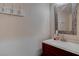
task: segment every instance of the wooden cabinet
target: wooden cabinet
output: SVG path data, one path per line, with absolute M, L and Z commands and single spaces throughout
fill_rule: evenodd
M 42 46 L 43 56 L 77 56 L 77 54 L 74 54 L 70 52 L 63 50 L 58 48 L 45 43 L 42 43 Z

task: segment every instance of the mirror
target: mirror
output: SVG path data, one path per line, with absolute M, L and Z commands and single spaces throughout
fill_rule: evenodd
M 55 30 L 58 30 L 60 32 L 58 33 L 67 34 L 76 34 L 77 28 L 76 24 L 77 26 L 77 18 L 76 20 L 77 12 L 77 4 L 72 3 L 74 4 L 68 3 L 61 3 L 63 4 L 58 3 L 60 4 L 55 4 Z

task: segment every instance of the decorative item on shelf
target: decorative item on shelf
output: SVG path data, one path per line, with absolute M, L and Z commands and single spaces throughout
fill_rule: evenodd
M 2 12 L 4 14 L 8 14 L 9 10 L 10 9 L 4 6 L 7 4 L 3 3 Z
M 4 14 L 10 14 L 8 15 L 12 14 L 10 12 L 10 8 L 5 7 L 4 10 Z
M 54 40 L 60 40 L 60 36 L 59 36 L 55 34 L 54 35 Z
M 59 37 L 60 35 L 60 40 L 63 40 L 64 38 L 64 34 L 60 34 Z
M 22 17 L 24 15 L 21 15 L 22 11 L 21 13 L 21 7 L 19 3 L 18 8 L 19 9 L 13 8 L 13 12 L 12 15 L 18 16 Z M 14 8 L 15 3 L 13 6 Z
M 21 6 L 22 5 L 18 4 L 18 8 L 17 13 L 20 17 L 21 14 Z
M 4 3 L 2 3 L 2 6 L 0 8 L 0 13 L 3 14 L 11 15 L 23 17 L 24 16 L 23 11 L 21 8 L 20 4 L 18 9 L 17 9 L 13 6 L 16 4 L 12 3 L 11 7 L 5 7 L 6 4 Z
M 23 5 L 19 5 L 18 12 L 19 17 L 20 16 L 24 16 L 23 7 Z
M 13 13 L 13 4 L 11 4 L 10 11 L 11 16 Z
M 20 16 L 24 17 L 24 10 L 22 8 L 20 11 L 19 17 Z
M 59 35 L 61 36 L 61 39 L 60 40 L 65 42 L 67 40 L 64 38 L 64 34 Z
M 12 15 L 18 16 L 18 12 L 16 7 L 15 6 L 15 5 L 18 6 L 15 4 L 13 4 L 12 7 L 13 12 Z
M 58 31 L 57 29 L 53 37 L 55 41 L 56 40 L 63 40 L 64 38 L 63 34 L 59 34 Z
M 0 13 L 1 15 L 4 11 L 4 4 L 0 4 L 1 5 L 0 9 Z
M 3 12 L 1 6 L 0 9 L 0 14 L 4 13 Z
M 54 35 L 54 40 L 59 40 L 60 38 L 58 31 L 57 29 L 56 32 Z

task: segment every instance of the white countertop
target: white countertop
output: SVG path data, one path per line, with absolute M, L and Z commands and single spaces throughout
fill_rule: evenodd
M 74 53 L 79 55 L 79 44 L 78 43 L 66 42 L 58 40 L 49 39 L 42 42 L 56 47 L 70 52 Z

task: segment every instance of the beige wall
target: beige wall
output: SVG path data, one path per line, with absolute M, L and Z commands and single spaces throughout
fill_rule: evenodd
M 0 38 L 5 37 L 9 37 L 20 36 L 25 34 L 24 30 L 25 32 L 24 28 L 23 30 L 25 20 L 27 17 L 28 16 L 24 17 L 21 17 L 9 15 L 0 14 Z M 13 9 L 14 8 L 19 9 L 19 5 L 22 5 L 22 9 L 26 6 L 23 6 L 23 4 L 13 4 Z M 12 4 L 0 4 L 0 7 L 10 7 L 11 9 L 12 5 Z
M 18 55 L 16 56 L 20 55 L 23 56 L 21 55 L 25 56 L 30 55 L 39 55 L 41 52 L 41 47 L 42 49 L 41 43 L 42 45 L 42 40 L 44 40 L 48 39 L 50 34 L 49 21 L 50 10 L 49 9 L 49 4 L 43 3 L 28 3 L 24 4 L 19 4 L 24 7 L 21 8 L 24 8 L 25 16 L 23 17 L 19 17 L 10 15 L 6 15 L 0 14 L 0 55 L 9 55 L 7 56 L 13 55 L 11 56 L 16 55 L 14 56 Z M 13 6 L 17 8 L 18 10 L 18 4 L 14 4 Z M 8 7 L 10 6 L 11 8 L 12 4 L 7 4 L 6 8 L 7 7 Z
M 72 35 L 64 34 L 64 38 L 68 41 L 72 42 L 79 43 L 79 6 L 78 4 L 77 15 L 77 35 Z M 52 26 L 51 29 L 51 33 L 52 32 L 54 32 L 54 30 L 52 30 L 53 29 L 55 29 L 54 25 L 53 27 L 54 23 L 50 26 Z M 54 14 L 51 18 L 51 20 L 55 21 L 54 20 Z M 51 36 L 53 35 L 52 33 Z M 52 4 L 52 6 L 53 6 L 53 5 Z M 53 8 L 52 7 L 52 9 L 53 9 Z M 53 18 L 53 19 L 52 20 L 52 18 Z
M 46 31 L 48 31 L 47 34 L 49 31 L 48 30 L 50 29 L 45 29 L 50 25 L 46 25 L 50 22 L 48 21 L 49 17 L 48 18 L 49 14 L 49 10 L 48 12 L 49 9 L 44 9 L 49 7 L 47 3 L 47 5 L 43 4 L 27 4 L 29 3 L 25 4 L 11 4 L 5 3 L 7 4 L 0 4 L 0 7 L 8 7 L 12 8 L 10 7 L 18 9 L 21 8 L 24 10 L 25 16 L 23 17 L 21 17 L 9 15 L 0 14 L 0 38 L 9 37 L 17 37 L 26 36 L 30 36 L 37 35 L 39 33 L 40 35 L 40 33 L 44 35 L 45 34 L 46 34 L 45 30 Z M 44 19 L 48 19 L 44 22 L 43 24 Z M 48 16 L 45 16 L 46 15 Z

